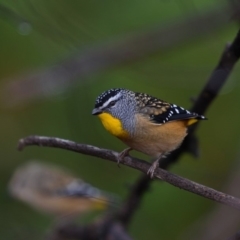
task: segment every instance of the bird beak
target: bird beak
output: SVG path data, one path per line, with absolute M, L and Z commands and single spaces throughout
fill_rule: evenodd
M 97 115 L 103 112 L 101 111 L 103 110 L 97 109 L 99 108 L 94 108 L 92 111 L 92 115 Z

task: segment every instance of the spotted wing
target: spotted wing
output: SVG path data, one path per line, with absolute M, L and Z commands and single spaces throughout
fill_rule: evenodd
M 204 116 L 200 115 L 196 114 L 198 113 L 191 112 L 185 109 L 174 104 L 171 104 L 169 108 L 164 112 L 161 114 L 155 114 L 151 116 L 150 115 L 151 120 L 155 123 L 162 124 L 168 122 L 180 120 L 191 119 L 202 120 L 206 119 Z
M 164 123 L 178 120 L 191 119 L 206 119 L 205 117 L 189 111 L 185 109 L 174 104 L 172 104 L 151 96 L 147 94 L 141 93 L 136 93 L 136 98 L 140 112 L 145 115 L 148 115 L 152 122 L 159 124 L 164 124 Z

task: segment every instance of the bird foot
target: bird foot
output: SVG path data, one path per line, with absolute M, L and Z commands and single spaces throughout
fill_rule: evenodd
M 149 175 L 152 180 L 154 177 L 154 175 L 156 170 L 159 166 L 159 159 L 158 159 L 154 161 L 149 169 L 147 173 L 147 175 Z
M 125 157 L 129 155 L 129 152 L 133 149 L 131 148 L 127 148 L 125 149 L 121 152 L 119 154 L 117 158 L 117 164 L 119 168 L 120 166 L 120 164 L 124 158 Z

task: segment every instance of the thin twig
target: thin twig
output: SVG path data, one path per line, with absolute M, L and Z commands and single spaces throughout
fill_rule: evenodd
M 77 143 L 75 142 L 58 138 L 41 136 L 30 136 L 25 138 L 24 138 L 19 141 L 19 150 L 22 150 L 24 147 L 32 145 L 51 147 L 64 149 L 88 155 L 93 156 L 112 161 L 117 163 L 117 159 L 118 153 L 114 151 L 107 149 L 102 149 L 95 146 Z M 156 171 L 155 178 L 160 179 L 169 183 L 172 185 L 215 201 L 223 204 L 228 205 L 240 210 L 240 199 L 234 197 L 205 186 L 194 182 L 171 173 L 163 169 L 160 168 Z M 150 164 L 142 160 L 128 156 L 123 159 L 122 164 L 141 171 L 146 174 L 150 166 Z
M 203 114 L 207 109 L 215 98 L 227 79 L 236 63 L 239 59 L 240 55 L 240 30 L 239 30 L 235 38 L 231 44 L 227 44 L 225 49 L 216 67 L 210 77 L 207 83 L 203 89 L 194 105 L 191 110 L 195 112 L 197 111 L 199 114 Z

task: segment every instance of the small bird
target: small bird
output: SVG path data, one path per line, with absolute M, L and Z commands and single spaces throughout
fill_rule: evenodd
M 152 179 L 154 176 L 154 172 L 159 166 L 159 162 L 162 157 L 179 147 L 187 134 L 187 127 L 199 120 L 205 120 L 205 117 L 196 113 L 191 112 L 179 106 L 164 101 L 144 93 L 133 92 L 133 91 L 122 88 L 114 88 L 104 92 L 97 97 L 92 114 L 98 116 L 106 130 L 129 146 L 130 147 L 125 149 L 118 155 L 118 165 L 126 155 L 128 155 L 131 150 L 136 150 L 157 159 L 152 164 L 147 173 Z
M 102 210 L 115 203 L 116 198 L 113 194 L 107 193 L 94 187 L 80 179 L 74 177 L 69 173 L 58 167 L 41 163 L 36 161 L 32 161 L 18 168 L 14 173 L 9 184 L 9 190 L 12 196 L 24 202 L 41 211 L 57 217 L 59 219 L 70 219 L 94 210 Z

